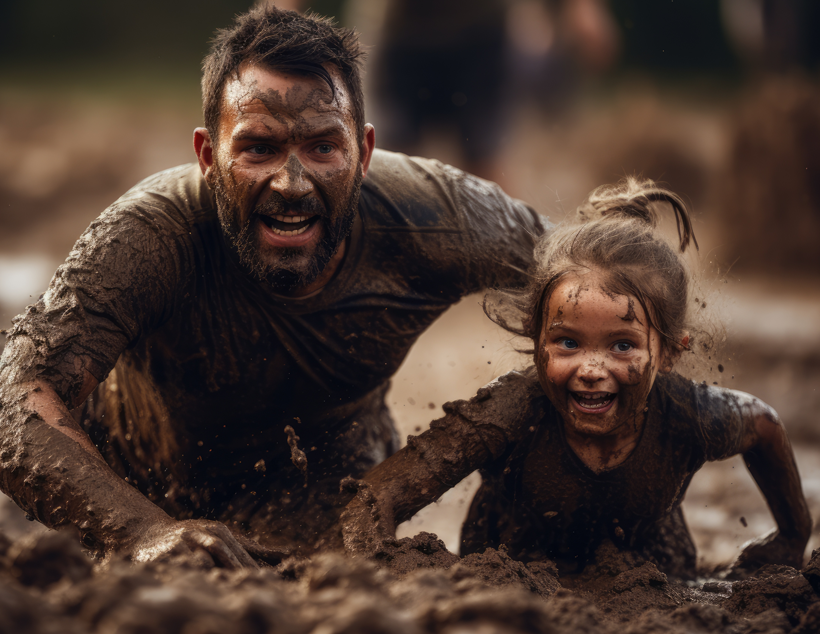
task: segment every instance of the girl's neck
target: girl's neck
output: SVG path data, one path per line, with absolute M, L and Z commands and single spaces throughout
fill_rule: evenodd
M 640 416 L 639 421 L 626 423 L 611 434 L 603 435 L 590 435 L 579 433 L 562 421 L 565 436 L 570 447 L 580 460 L 595 473 L 600 473 L 614 468 L 621 464 L 631 455 L 638 445 L 644 425 L 644 417 Z

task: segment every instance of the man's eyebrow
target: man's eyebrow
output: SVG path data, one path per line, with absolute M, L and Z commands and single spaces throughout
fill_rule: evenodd
M 314 130 L 310 130 L 308 135 L 304 135 L 303 137 L 308 139 L 326 136 L 344 136 L 346 129 L 342 122 L 334 121 L 322 126 L 318 127 Z
M 263 130 L 258 128 L 246 128 L 240 130 L 231 136 L 233 141 L 262 140 L 271 140 L 278 139 L 280 135 L 274 134 L 272 130 L 268 128 Z
M 240 128 L 232 137 L 233 141 L 263 140 L 276 141 L 289 136 L 288 131 L 283 129 L 280 134 L 268 126 L 261 127 L 256 125 L 252 127 Z M 301 140 L 306 140 L 323 137 L 344 136 L 346 128 L 341 122 L 331 122 L 325 125 L 309 131 L 309 134 L 300 135 Z

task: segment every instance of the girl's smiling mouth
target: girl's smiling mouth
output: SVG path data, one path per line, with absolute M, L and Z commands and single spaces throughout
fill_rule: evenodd
M 571 391 L 569 392 L 572 403 L 581 413 L 590 414 L 602 414 L 610 410 L 617 398 L 617 394 L 606 392 L 575 392 Z

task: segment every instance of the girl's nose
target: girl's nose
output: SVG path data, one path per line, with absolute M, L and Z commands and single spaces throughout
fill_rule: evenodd
M 594 354 L 587 355 L 577 372 L 578 378 L 585 383 L 592 384 L 607 378 L 608 372 L 602 357 Z

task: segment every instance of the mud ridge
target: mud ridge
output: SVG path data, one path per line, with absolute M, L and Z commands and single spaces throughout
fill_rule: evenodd
M 0 536 L 0 633 L 156 633 L 207 634 L 281 632 L 292 634 L 502 632 L 637 634 L 662 633 L 807 634 L 820 628 L 820 549 L 802 572 L 785 566 L 767 566 L 745 581 L 685 583 L 670 580 L 651 563 L 603 546 L 595 563 L 576 578 L 558 579 L 556 567 L 549 562 L 523 563 L 512 559 L 501 549 L 460 558 L 448 552 L 437 536 L 425 533 L 384 544 L 373 560 L 353 559 L 338 553 L 319 554 L 310 560 L 292 558 L 257 572 L 202 571 L 181 560 L 140 566 L 118 561 L 104 566 L 86 557 L 71 535 L 53 532 L 12 542 Z

